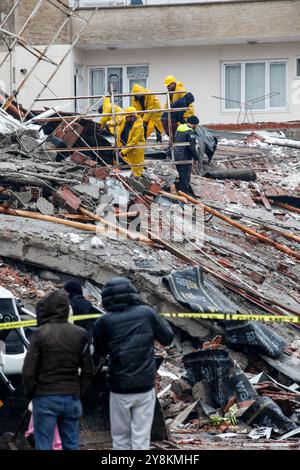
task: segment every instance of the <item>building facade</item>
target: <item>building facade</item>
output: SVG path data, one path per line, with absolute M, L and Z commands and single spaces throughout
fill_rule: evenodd
M 300 0 L 261 0 L 189 1 L 185 2 L 150 0 L 142 5 L 129 5 L 127 0 L 108 7 L 109 1 L 99 0 L 80 0 L 78 11 L 80 17 L 87 20 L 93 16 L 73 48 L 71 44 L 84 26 L 84 21 L 73 17 L 65 26 L 52 46 L 48 49 L 47 54 L 56 64 L 63 62 L 41 97 L 100 95 L 107 91 L 109 83 L 113 83 L 116 92 L 129 93 L 133 83 L 138 83 L 155 91 L 164 91 L 164 76 L 171 74 L 184 83 L 186 88 L 194 94 L 196 109 L 202 123 L 234 123 L 238 120 L 273 121 L 287 121 L 300 119 Z M 42 4 L 21 35 L 30 44 L 42 50 L 48 45 L 65 18 L 64 12 L 54 7 L 55 1 L 40 0 Z M 0 71 L 0 79 L 8 92 L 17 87 L 37 58 L 18 44 L 9 55 Z M 54 64 L 41 61 L 20 91 L 19 100 L 24 106 L 31 106 L 38 93 L 54 71 Z M 4 25 L 19 34 L 26 20 L 37 4 L 39 0 L 22 0 L 14 13 L 14 21 Z M 65 101 L 66 109 L 84 110 L 92 100 Z M 11 7 L 11 1 L 2 0 L 0 11 L 2 22 Z M 34 108 L 41 109 L 45 106 L 57 105 L 56 101 L 35 102 Z M 1 42 L 0 59 L 7 55 L 6 45 Z M 122 106 L 129 104 L 129 97 L 118 100 Z

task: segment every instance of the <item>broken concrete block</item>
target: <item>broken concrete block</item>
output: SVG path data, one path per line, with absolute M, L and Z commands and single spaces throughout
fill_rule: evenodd
M 101 180 L 96 179 L 98 178 L 93 177 L 89 177 L 87 183 L 89 183 L 89 184 L 97 186 L 100 190 L 103 190 L 105 187 L 105 181 Z
M 149 190 L 151 184 L 151 180 L 143 176 L 142 175 L 139 179 L 139 182 L 143 185 L 145 189 Z
M 189 416 L 194 410 L 197 404 L 197 401 L 196 401 L 186 406 L 186 408 L 177 415 L 170 425 L 170 429 L 173 430 L 178 426 L 179 426 L 185 422 Z
M 77 244 L 78 244 L 82 243 L 84 239 L 76 233 L 71 233 L 70 232 L 69 237 L 72 243 Z
M 164 411 L 164 414 L 166 418 L 175 418 L 180 412 L 186 408 L 186 404 L 182 402 L 180 402 L 170 405 L 166 411 Z
M 193 386 L 192 391 L 192 395 L 194 400 L 200 400 L 208 404 L 213 407 L 214 405 L 213 401 L 211 397 L 211 391 L 208 382 L 205 380 L 201 380 L 203 381 L 198 382 Z
M 266 276 L 258 272 L 256 272 L 252 271 L 251 273 L 250 271 L 250 276 L 252 280 L 258 284 L 262 284 L 266 278 Z
M 182 349 L 183 355 L 185 355 L 195 351 L 195 349 L 190 342 L 191 341 L 184 341 L 182 344 Z
M 81 204 L 81 200 L 76 196 L 66 187 L 61 187 L 55 194 L 54 200 L 57 205 L 72 212 L 76 212 Z
M 26 191 L 22 192 L 14 192 L 14 195 L 25 205 L 29 204 L 32 198 L 31 192 L 29 191 Z
M 95 248 L 103 248 L 105 245 L 103 241 L 98 237 L 100 236 L 94 236 L 91 240 L 91 246 Z
M 44 280 L 48 280 L 54 282 L 60 282 L 60 276 L 56 274 L 51 271 L 42 271 L 40 274 L 40 278 Z
M 37 200 L 36 205 L 36 206 L 40 213 L 46 215 L 50 215 L 54 214 L 54 208 L 53 204 L 43 197 L 41 197 Z
M 102 180 L 106 179 L 108 177 L 109 173 L 109 169 L 106 167 L 98 167 L 92 170 L 91 169 L 91 174 L 95 176 L 95 178 Z
M 175 394 L 177 398 L 183 401 L 190 400 L 190 399 L 192 395 L 192 387 L 185 381 L 181 379 L 177 379 L 172 382 L 171 389 Z
M 100 189 L 97 185 L 87 184 L 81 184 L 73 187 L 73 189 L 80 193 L 81 195 L 85 195 L 90 197 L 95 200 L 98 200 L 100 195 Z
M 145 189 L 144 185 L 139 181 L 132 177 L 128 177 L 127 176 L 126 181 L 131 188 L 136 192 L 140 194 L 143 194 Z

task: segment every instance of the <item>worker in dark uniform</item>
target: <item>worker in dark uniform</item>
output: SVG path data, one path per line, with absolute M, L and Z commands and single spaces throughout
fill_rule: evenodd
M 196 167 L 199 163 L 199 158 L 197 150 L 196 141 L 196 135 L 194 131 L 197 127 L 199 123 L 199 119 L 195 116 L 191 116 L 187 118 L 187 123 L 181 124 L 177 129 L 174 140 L 175 144 L 178 143 L 187 143 L 190 145 L 174 147 L 174 157 L 176 162 L 188 160 L 189 161 L 193 160 L 193 163 Z M 180 164 L 176 165 L 179 176 L 178 190 L 193 196 L 190 186 L 190 181 L 192 169 L 192 163 L 185 164 Z

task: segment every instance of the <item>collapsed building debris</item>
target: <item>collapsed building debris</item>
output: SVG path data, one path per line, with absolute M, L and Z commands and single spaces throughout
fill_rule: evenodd
M 89 280 L 100 287 L 113 275 L 129 274 L 149 302 L 163 312 L 181 312 L 183 304 L 186 311 L 260 314 L 299 315 L 299 213 L 300 182 L 296 173 L 299 163 L 298 143 L 279 141 L 252 137 L 246 141 L 222 139 L 215 151 L 213 163 L 203 158 L 201 175 L 193 174 L 191 186 L 195 197 L 176 193 L 174 186 L 176 175 L 172 161 L 160 157 L 167 152 L 167 145 L 147 152 L 143 177 L 136 181 L 127 167 L 113 166 L 114 149 L 112 139 L 101 132 L 94 121 L 81 117 L 69 126 L 62 112 L 40 119 L 38 113 L 31 111 L 28 116 L 40 127 L 31 128 L 0 113 L 0 251 L 4 261 L 0 268 L 1 284 L 30 305 L 45 292 L 62 283 L 66 275 Z M 263 324 L 252 321 L 229 322 L 169 317 L 176 334 L 173 346 L 164 353 L 157 346 L 156 353 L 164 360 L 158 369 L 156 389 L 164 417 L 157 404 L 158 438 L 180 448 L 213 446 L 214 438 L 234 444 L 243 441 L 246 446 L 255 440 L 281 444 L 282 434 L 296 430 L 299 425 L 299 326 L 295 324 Z M 193 215 L 189 221 L 189 233 L 179 233 L 178 213 L 190 205 L 203 207 L 205 231 L 202 244 L 195 239 Z M 96 423 L 91 409 L 84 424 L 83 434 L 93 436 L 103 423 Z M 14 271 L 11 266 L 12 261 L 25 263 L 28 269 L 36 269 L 39 289 L 32 278 L 19 267 Z M 157 224 L 155 228 L 142 225 L 149 210 L 154 209 Z M 66 146 L 57 149 L 48 137 L 54 133 Z M 7 110 L 18 119 L 13 100 Z M 21 386 L 16 379 L 14 386 L 21 397 Z M 266 373 L 262 380 L 252 381 L 259 373 Z M 171 206 L 175 220 L 167 216 Z M 98 407 L 105 413 L 103 401 Z M 295 433 L 285 439 L 295 439 Z

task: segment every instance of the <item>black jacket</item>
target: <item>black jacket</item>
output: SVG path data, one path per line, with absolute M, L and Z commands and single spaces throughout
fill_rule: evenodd
M 68 292 L 70 302 L 74 315 L 86 315 L 95 313 L 99 313 L 99 310 L 88 300 L 83 296 L 83 291 L 80 283 L 76 281 L 69 281 L 64 285 L 64 289 Z M 89 319 L 85 320 L 80 320 L 73 323 L 85 329 L 88 333 L 90 343 L 92 342 L 93 330 L 93 326 L 96 319 Z
M 174 153 L 175 161 L 188 160 L 194 160 L 198 161 L 199 159 L 196 146 L 196 136 L 194 130 L 186 124 L 181 124 L 177 129 L 174 140 L 175 143 L 189 143 L 189 146 L 174 147 Z
M 103 307 L 109 312 L 96 321 L 94 329 L 94 340 L 95 352 L 100 358 L 109 354 L 109 361 L 108 380 L 111 391 L 118 393 L 141 393 L 151 390 L 154 386 L 156 371 L 154 352 L 154 339 L 167 346 L 172 342 L 174 334 L 168 323 L 159 316 L 154 309 L 142 303 L 142 298 L 130 280 L 126 278 L 115 278 L 104 286 L 102 294 Z
M 49 395 L 72 394 L 78 397 L 85 389 L 93 372 L 93 367 L 90 354 L 87 334 L 85 330 L 68 322 L 69 306 L 67 293 L 61 289 L 49 294 L 37 303 L 36 309 L 38 325 L 37 330 L 33 333 L 23 367 L 23 378 L 25 394 L 29 400 L 38 395 Z M 79 376 L 79 367 L 81 371 Z

